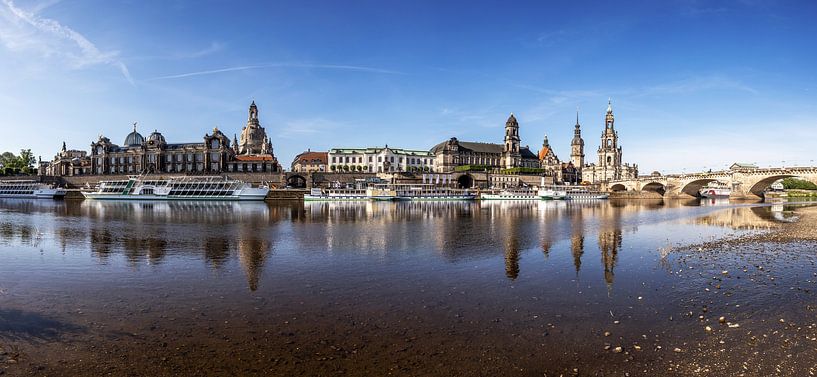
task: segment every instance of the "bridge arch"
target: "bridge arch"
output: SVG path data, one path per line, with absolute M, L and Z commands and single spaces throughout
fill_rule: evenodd
M 760 197 L 764 197 L 764 192 L 775 182 L 781 179 L 787 178 L 798 177 L 790 174 L 782 174 L 780 175 L 775 175 L 768 177 L 764 178 L 753 184 L 749 190 L 750 193 Z
M 294 188 L 306 188 L 306 184 L 307 182 L 306 178 L 300 175 L 295 174 L 288 177 L 287 178 L 287 186 Z
M 462 188 L 469 188 L 473 187 L 474 183 L 474 179 L 471 175 L 466 173 L 462 175 L 457 178 L 457 182 L 461 189 Z
M 696 197 L 700 196 L 700 190 L 711 182 L 717 181 L 717 179 L 710 179 L 706 178 L 704 179 L 700 179 L 692 181 L 688 183 L 682 187 L 681 192 Z
M 615 184 L 610 187 L 610 191 L 615 192 L 619 192 L 628 190 L 626 189 L 628 188 L 624 185 L 619 183 L 620 184 Z
M 651 182 L 642 186 L 641 190 L 644 191 L 654 192 L 657 193 L 662 196 L 664 195 L 666 191 L 666 187 L 664 184 L 657 182 Z

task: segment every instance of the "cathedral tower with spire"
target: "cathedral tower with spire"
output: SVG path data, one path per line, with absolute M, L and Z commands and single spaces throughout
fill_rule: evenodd
M 577 108 L 576 118 L 576 122 L 574 130 L 574 136 L 571 142 L 571 153 L 570 157 L 572 163 L 575 168 L 580 169 L 584 166 L 584 141 L 581 136 L 581 127 L 579 121 L 579 113 Z
M 602 171 L 603 180 L 614 180 L 621 179 L 622 150 L 618 143 L 618 134 L 614 127 L 615 120 L 612 109 L 611 99 L 608 99 L 608 105 L 605 117 L 605 127 L 601 136 L 601 143 L 598 152 L 598 166 L 600 166 Z
M 600 145 L 597 151 L 598 155 L 597 163 L 585 165 L 583 169 L 584 173 L 582 178 L 593 183 L 597 183 L 607 181 L 636 178 L 638 175 L 638 165 L 623 164 L 622 159 L 622 149 L 619 144 L 618 133 L 615 127 L 615 117 L 613 113 L 611 100 L 608 98 L 608 107 L 605 115 L 604 128 L 600 138 Z

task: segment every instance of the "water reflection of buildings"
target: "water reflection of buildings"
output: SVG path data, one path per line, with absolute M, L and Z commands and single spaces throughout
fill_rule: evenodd
M 691 221 L 695 224 L 725 227 L 733 229 L 746 230 L 766 230 L 779 228 L 781 223 L 790 222 L 796 220 L 796 215 L 791 209 L 781 205 L 775 205 L 771 206 L 738 207 L 719 210 L 710 214 L 696 218 Z
M 191 255 L 203 261 L 209 268 L 218 269 L 235 262 L 243 270 L 250 290 L 259 289 L 276 244 L 291 242 L 296 253 L 344 253 L 367 254 L 381 258 L 420 253 L 437 253 L 443 260 L 455 263 L 475 259 L 502 258 L 506 278 L 513 280 L 528 272 L 521 264 L 526 253 L 541 251 L 545 258 L 561 247 L 578 276 L 583 267 L 609 286 L 613 284 L 625 233 L 635 231 L 639 223 L 667 215 L 653 216 L 645 212 L 675 206 L 664 202 L 604 202 L 584 203 L 559 201 L 513 202 L 417 202 L 395 203 L 369 202 L 268 204 L 262 203 L 174 202 L 105 202 L 97 201 L 40 203 L 0 201 L 0 208 L 6 212 L 0 220 L 0 243 L 33 245 L 52 234 L 58 249 L 85 249 L 102 262 L 118 256 L 134 268 L 162 263 L 172 256 L 187 258 Z M 696 223 L 734 227 L 757 226 L 788 216 L 785 208 L 725 208 L 698 219 Z M 583 259 L 587 253 L 596 254 L 588 240 L 597 237 L 600 264 Z
M 201 252 L 200 258 L 211 268 L 220 269 L 234 255 L 247 277 L 249 289 L 256 290 L 273 243 L 272 232 L 264 231 L 278 221 L 303 211 L 303 207 L 282 205 L 271 207 L 264 203 L 200 202 L 108 202 L 86 201 L 49 202 L 45 205 L 35 202 L 0 202 L 0 207 L 7 211 L 18 211 L 27 215 L 12 219 L 7 216 L 0 223 L 0 240 L 9 244 L 33 245 L 29 239 L 53 236 L 54 244 L 63 252 L 85 248 L 101 262 L 107 263 L 112 256 L 121 255 L 129 266 L 136 268 L 145 264 L 152 265 L 161 264 L 169 256 L 187 256 Z M 40 228 L 32 226 L 31 222 L 39 223 Z

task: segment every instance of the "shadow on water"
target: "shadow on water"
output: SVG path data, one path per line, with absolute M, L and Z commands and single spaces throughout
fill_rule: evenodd
M 12 309 L 0 309 L 0 339 L 12 341 L 14 340 L 35 341 L 47 341 L 54 340 L 64 333 L 76 333 L 86 331 L 83 327 L 53 319 L 34 312 Z

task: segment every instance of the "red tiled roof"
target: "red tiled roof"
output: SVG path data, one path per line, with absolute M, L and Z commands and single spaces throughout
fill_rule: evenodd
M 328 152 L 304 152 L 300 154 L 295 158 L 296 163 L 299 162 L 306 164 L 313 164 L 312 160 L 318 160 L 320 164 L 327 164 L 328 160 Z
M 543 160 L 547 155 L 549 151 L 549 148 L 547 147 L 543 147 L 539 152 L 539 157 L 538 155 L 539 160 Z

